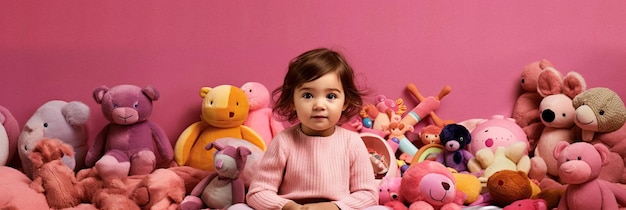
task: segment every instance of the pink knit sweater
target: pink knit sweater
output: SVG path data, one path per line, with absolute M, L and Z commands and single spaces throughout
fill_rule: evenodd
M 341 209 L 360 209 L 378 204 L 378 193 L 377 186 L 367 150 L 362 140 L 357 133 L 347 130 L 336 125 L 335 133 L 328 137 L 308 136 L 301 132 L 299 124 L 286 129 L 274 138 L 269 145 L 267 150 L 259 164 L 259 171 L 251 183 L 247 197 L 247 204 L 254 209 L 280 209 L 291 200 L 301 204 L 309 202 L 332 201 Z

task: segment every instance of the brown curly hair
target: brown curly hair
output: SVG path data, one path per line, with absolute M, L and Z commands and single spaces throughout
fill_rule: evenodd
M 272 91 L 272 100 L 274 100 L 273 113 L 282 117 L 290 122 L 294 122 L 298 119 L 294 107 L 294 92 L 296 88 L 307 82 L 313 81 L 329 73 L 338 73 L 345 93 L 345 100 L 346 108 L 343 112 L 339 123 L 344 122 L 356 115 L 360 112 L 363 105 L 363 96 L 366 94 L 360 90 L 355 83 L 355 76 L 352 68 L 347 62 L 343 55 L 338 52 L 325 48 L 319 48 L 305 52 L 291 60 L 282 85 Z

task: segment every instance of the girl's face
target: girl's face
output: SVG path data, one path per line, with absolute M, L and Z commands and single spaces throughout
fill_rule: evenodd
M 302 125 L 302 131 L 309 136 L 328 136 L 334 133 L 334 127 L 341 117 L 342 111 L 346 109 L 345 100 L 345 96 L 342 84 L 338 77 L 337 73 L 329 73 L 313 81 L 305 83 L 298 87 L 294 92 L 294 104 L 297 116 Z

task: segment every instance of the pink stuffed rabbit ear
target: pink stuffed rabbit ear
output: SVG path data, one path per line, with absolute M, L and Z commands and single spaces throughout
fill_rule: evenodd
M 543 97 L 556 94 L 561 94 L 563 85 L 562 74 L 555 69 L 551 67 L 547 67 L 546 69 L 539 74 L 537 88 L 538 93 Z
M 570 72 L 566 74 L 566 75 L 563 79 L 563 94 L 564 94 L 573 99 L 575 97 L 581 93 L 586 90 L 586 83 L 582 75 L 576 72 Z

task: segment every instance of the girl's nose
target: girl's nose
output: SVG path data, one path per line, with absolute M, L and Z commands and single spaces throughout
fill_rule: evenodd
M 323 100 L 319 99 L 315 100 L 315 101 L 313 105 L 313 109 L 316 110 L 323 110 L 324 108 Z

